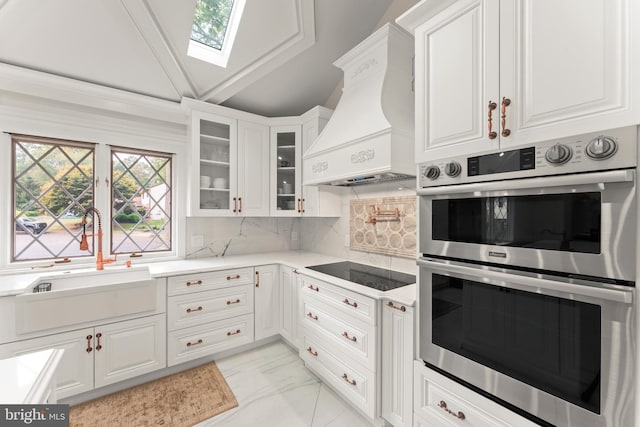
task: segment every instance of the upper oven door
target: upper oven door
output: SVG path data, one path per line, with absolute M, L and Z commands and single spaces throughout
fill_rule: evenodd
M 514 180 L 499 181 L 420 189 L 420 252 L 424 254 L 510 265 L 631 281 L 635 281 L 635 230 L 636 224 L 635 175 L 633 170 L 614 171 Z

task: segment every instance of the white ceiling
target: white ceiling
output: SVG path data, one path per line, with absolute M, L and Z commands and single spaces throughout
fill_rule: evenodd
M 343 73 L 331 64 L 372 32 L 393 0 L 248 0 L 227 69 L 186 56 L 196 0 L 0 0 L 0 62 L 178 102 L 184 96 L 224 105 L 268 116 L 298 115 L 318 104 L 323 105 L 341 79 Z

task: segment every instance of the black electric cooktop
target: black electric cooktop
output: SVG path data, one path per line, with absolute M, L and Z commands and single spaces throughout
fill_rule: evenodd
M 413 275 L 352 262 L 340 262 L 336 263 L 324 264 L 307 267 L 309 269 L 316 271 L 345 280 L 382 291 L 386 291 L 416 283 L 415 275 Z

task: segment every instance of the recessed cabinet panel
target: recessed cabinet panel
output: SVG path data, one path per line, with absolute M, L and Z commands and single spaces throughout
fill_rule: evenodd
M 269 216 L 269 152 L 270 148 L 269 139 L 269 126 L 243 121 L 238 121 L 238 174 L 237 213 L 246 216 Z

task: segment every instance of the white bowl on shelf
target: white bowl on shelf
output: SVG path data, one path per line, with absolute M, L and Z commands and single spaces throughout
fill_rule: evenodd
M 227 187 L 227 179 L 225 178 L 214 178 L 213 181 L 213 188 L 220 189 L 226 189 Z
M 211 177 L 207 176 L 200 176 L 200 187 L 203 188 L 209 188 L 211 184 Z

